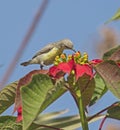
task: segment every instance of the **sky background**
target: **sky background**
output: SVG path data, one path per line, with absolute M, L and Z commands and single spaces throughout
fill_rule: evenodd
M 104 27 L 104 22 L 108 20 L 112 16 L 113 16 L 116 11 L 120 6 L 120 1 L 110 0 L 91 0 L 93 1 L 87 0 L 50 0 L 46 10 L 41 20 L 36 29 L 34 34 L 30 40 L 29 43 L 21 57 L 12 74 L 7 84 L 19 79 L 25 75 L 29 72 L 35 69 L 39 69 L 39 65 L 33 65 L 26 67 L 20 66 L 20 63 L 29 59 L 41 48 L 50 42 L 54 42 L 65 38 L 69 38 L 74 44 L 74 48 L 82 52 L 87 52 L 89 55 L 89 59 L 98 58 L 95 51 L 94 40 L 98 34 L 99 30 Z M 0 63 L 2 66 L 0 69 L 0 80 L 3 76 L 15 55 L 19 47 L 21 42 L 29 28 L 34 17 L 42 1 L 42 0 L 31 1 L 29 0 L 22 0 L 18 1 L 14 0 L 7 1 L 5 0 L 1 0 L 0 3 L 0 59 Z M 69 108 L 68 115 L 78 114 L 78 111 L 72 98 L 68 92 L 50 106 L 45 112 L 49 112 L 61 110 Z M 117 100 L 109 91 L 99 102 L 88 110 L 90 114 L 92 114 L 113 103 Z M 114 22 L 107 25 L 108 27 L 112 27 L 120 32 L 120 21 Z M 97 122 L 90 125 L 90 130 L 97 130 L 100 122 Z M 105 122 L 104 129 L 105 129 L 108 123 L 112 123 L 114 120 L 108 120 Z M 12 114 L 12 109 L 7 110 L 4 114 Z M 67 53 L 71 53 L 70 51 L 66 51 Z M 117 124 L 120 122 L 113 122 Z

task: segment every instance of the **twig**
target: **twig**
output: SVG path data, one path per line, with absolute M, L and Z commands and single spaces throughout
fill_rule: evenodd
M 105 116 L 102 121 L 98 130 L 102 130 L 103 125 L 105 121 L 107 118 L 107 116 Z
M 105 108 L 99 112 L 94 115 L 90 118 L 87 120 L 89 121 L 96 117 L 107 110 L 111 108 L 119 105 L 119 103 L 117 102 L 115 103 L 114 103 L 111 105 Z
M 24 38 L 23 41 L 22 41 L 20 46 L 16 54 L 15 55 L 15 56 L 12 61 L 3 77 L 3 79 L 1 81 L 0 89 L 2 89 L 8 80 L 14 69 L 17 63 L 20 58 L 20 57 L 22 54 L 30 39 L 33 34 L 34 31 L 39 21 L 40 20 L 41 20 L 43 13 L 44 13 L 49 1 L 50 0 L 43 0 L 43 2 L 39 9 L 38 10 L 38 11 L 35 16 L 31 25 Z

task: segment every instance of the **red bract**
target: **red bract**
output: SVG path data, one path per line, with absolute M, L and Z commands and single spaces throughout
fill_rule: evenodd
M 54 66 L 50 68 L 49 71 L 49 75 L 55 79 L 59 79 L 59 78 L 64 76 L 65 73 L 60 70 L 57 66 Z
M 61 70 L 58 69 L 58 66 L 52 66 L 49 70 L 49 75 L 53 77 L 56 77 L 57 73 L 59 73 Z
M 73 67 L 74 63 L 74 62 L 75 61 L 71 60 L 68 62 L 64 62 L 60 63 L 56 66 L 52 66 L 49 70 L 49 75 L 54 78 L 57 79 L 64 76 L 67 72 L 69 75 Z
M 55 77 L 53 78 L 57 78 L 57 74 L 62 71 L 62 72 L 70 74 L 73 69 L 75 73 L 76 80 L 80 77 L 85 74 L 90 75 L 88 76 L 93 77 L 93 73 L 91 65 L 87 64 L 80 65 L 80 64 L 75 63 L 73 59 L 69 61 L 64 63 L 64 62 L 59 64 L 59 65 L 51 67 L 49 71 L 50 76 Z
M 71 74 L 70 73 L 74 66 L 74 60 L 70 60 L 69 62 L 63 62 L 58 65 L 57 68 L 65 73 Z
M 17 110 L 17 117 L 16 121 L 18 122 L 22 121 L 22 106 L 20 106 Z
M 120 68 L 120 63 L 118 63 L 117 64 Z
M 76 65 L 74 69 L 75 69 L 76 80 L 80 77 L 84 75 L 85 74 L 89 75 L 92 79 L 93 75 L 93 72 L 92 67 L 88 64 L 81 65 L 77 64 Z
M 90 64 L 95 65 L 99 64 L 100 63 L 104 61 L 100 59 L 94 59 L 90 61 Z

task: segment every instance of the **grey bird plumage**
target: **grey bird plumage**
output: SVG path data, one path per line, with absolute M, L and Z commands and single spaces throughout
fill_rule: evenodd
M 51 43 L 47 45 L 39 51 L 33 56 L 31 60 L 21 63 L 21 65 L 26 66 L 32 64 L 40 64 L 41 68 L 41 70 L 44 65 L 49 65 L 53 64 L 54 60 L 56 56 L 62 54 L 65 49 L 69 49 L 75 51 L 73 48 L 73 43 L 68 39 L 64 39 L 53 43 Z

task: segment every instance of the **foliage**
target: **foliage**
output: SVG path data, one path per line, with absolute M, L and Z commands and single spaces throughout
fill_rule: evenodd
M 97 74 L 96 74 L 94 79 L 95 81 L 95 86 L 94 93 L 93 94 L 90 102 L 89 105 L 90 106 L 94 105 L 101 97 L 102 99 L 102 97 L 107 91 L 108 90 L 102 78 Z
M 0 119 L 0 129 L 3 130 L 21 130 L 22 128 L 22 124 L 20 123 L 16 123 L 16 117 L 10 116 L 1 116 Z
M 120 120 L 120 113 L 119 115 L 120 111 L 120 102 L 118 102 L 114 104 L 112 108 L 110 108 L 107 112 L 107 117 L 115 119 Z
M 119 8 L 112 18 L 111 18 L 107 21 L 104 23 L 106 24 L 113 21 L 118 20 L 120 19 L 120 8 Z
M 119 102 L 120 96 L 120 46 L 116 46 L 118 47 L 113 48 L 105 53 L 104 54 L 102 59 L 95 59 L 91 61 L 88 60 L 88 55 L 85 53 L 82 55 L 79 51 L 72 55 L 67 56 L 63 54 L 55 59 L 55 64 L 47 70 L 34 70 L 30 72 L 23 77 L 19 80 L 10 84 L 5 87 L 0 92 L 0 112 L 1 114 L 11 106 L 15 103 L 13 112 L 17 111 L 17 117 L 11 116 L 6 116 L 0 115 L 0 129 L 11 130 L 42 130 L 51 129 L 58 130 L 65 129 L 63 130 L 71 129 L 75 129 L 81 127 L 85 130 L 89 130 L 89 123 L 94 122 L 98 120 L 103 118 L 102 124 L 106 118 L 111 118 L 115 119 L 120 120 L 120 100 Z M 79 115 L 74 115 L 61 117 L 60 116 L 67 111 L 64 111 L 55 112 L 44 114 L 42 112 L 67 91 L 69 91 L 75 102 L 79 112 Z M 118 102 L 116 102 L 91 116 L 87 116 L 87 108 L 88 108 L 96 104 L 103 96 L 109 89 L 113 95 L 118 98 Z M 119 19 L 120 17 L 120 8 L 115 15 L 108 22 Z
M 14 103 L 15 97 L 15 96 L 17 85 L 18 82 L 14 82 L 8 85 L 2 90 L 0 92 L 0 114 L 3 112 Z

